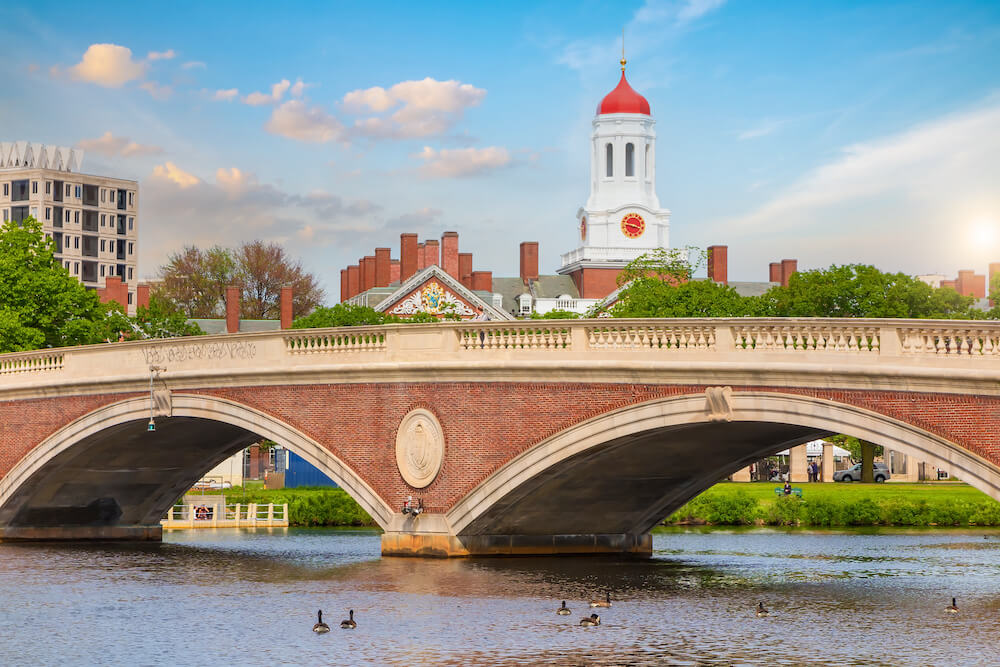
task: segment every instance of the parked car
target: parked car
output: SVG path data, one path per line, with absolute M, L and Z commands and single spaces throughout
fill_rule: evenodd
M 852 467 L 844 470 L 834 472 L 833 479 L 836 482 L 845 482 L 860 481 L 862 474 L 861 472 L 862 464 L 858 463 Z M 885 463 L 875 462 L 873 467 L 874 479 L 875 482 L 883 482 L 887 480 L 891 477 L 888 467 Z

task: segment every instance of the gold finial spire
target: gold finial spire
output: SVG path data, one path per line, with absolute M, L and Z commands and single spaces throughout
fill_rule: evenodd
M 622 57 L 620 61 L 621 66 L 623 74 L 625 71 L 626 62 L 625 55 L 625 30 L 623 27 L 622 32 Z

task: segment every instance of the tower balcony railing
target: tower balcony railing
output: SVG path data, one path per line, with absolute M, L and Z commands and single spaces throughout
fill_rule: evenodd
M 617 262 L 628 263 L 649 251 L 649 248 L 611 247 L 599 247 L 583 246 L 567 253 L 561 254 L 562 266 L 565 267 L 581 261 L 608 262 Z

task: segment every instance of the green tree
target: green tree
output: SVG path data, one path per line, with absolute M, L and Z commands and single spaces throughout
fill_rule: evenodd
M 153 295 L 176 304 L 180 311 L 191 318 L 214 318 L 224 315 L 224 299 L 226 287 L 235 283 L 237 268 L 236 262 L 231 251 L 220 246 L 214 246 L 206 250 L 186 245 L 181 251 L 171 254 L 166 264 L 160 268 L 161 283 L 153 290 Z
M 641 279 L 651 278 L 663 282 L 677 284 L 689 281 L 697 269 L 706 261 L 707 255 L 704 250 L 691 246 L 676 248 L 669 249 L 659 248 L 649 253 L 645 253 L 629 263 L 616 278 L 619 286 Z
M 67 271 L 55 257 L 55 243 L 44 234 L 40 223 L 29 216 L 20 223 L 9 221 L 0 226 L 0 352 L 84 344 L 97 340 L 99 325 L 104 313 L 96 293 L 87 289 Z
M 739 317 L 757 315 L 758 300 L 740 296 L 733 287 L 705 280 L 696 280 L 674 285 L 655 278 L 638 278 L 628 285 L 610 311 L 613 317 Z
M 196 324 L 188 321 L 187 317 L 177 305 L 157 295 L 151 295 L 149 306 L 139 306 L 134 318 L 127 315 L 123 306 L 114 301 L 104 304 L 104 318 L 99 322 L 98 335 L 99 340 L 113 342 L 117 340 L 120 333 L 127 339 L 170 338 L 184 336 L 204 335 L 204 331 Z
M 959 295 L 950 288 L 934 288 L 915 278 L 902 273 L 885 273 L 870 265 L 853 264 L 794 273 L 786 286 L 773 286 L 761 299 L 761 314 L 783 317 L 859 317 L 884 318 L 982 318 L 982 312 L 972 308 L 973 298 Z
M 577 319 L 581 316 L 577 313 L 570 311 L 558 309 L 553 309 L 544 314 L 532 313 L 530 319 L 542 320 L 563 319 Z
M 299 329 L 354 326 L 378 325 L 386 323 L 386 315 L 367 306 L 361 306 L 341 303 L 330 307 L 319 307 L 307 316 L 301 317 L 293 321 L 292 328 Z

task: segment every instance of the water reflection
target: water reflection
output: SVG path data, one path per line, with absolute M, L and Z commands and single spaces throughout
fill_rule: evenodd
M 1000 609 L 1000 533 L 981 531 L 865 531 L 854 532 L 673 530 L 655 535 L 652 561 L 618 561 L 599 558 L 446 560 L 378 559 L 379 535 L 366 531 L 297 530 L 174 532 L 160 545 L 0 545 L 0 664 L 168 664 L 225 660 L 238 664 L 721 664 L 995 664 L 1000 660 L 995 639 Z M 317 636 L 310 632 L 318 607 L 332 626 L 354 608 L 358 630 Z M 602 596 L 611 590 L 613 608 L 601 610 L 602 626 L 588 629 L 576 624 L 591 611 L 585 602 Z M 763 599 L 771 611 L 769 618 L 756 619 L 753 608 Z M 952 595 L 959 598 L 960 615 L 943 613 Z M 564 598 L 574 613 L 565 617 L 553 613 Z

